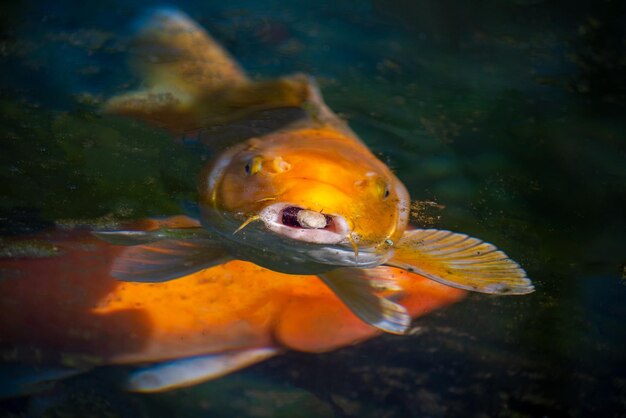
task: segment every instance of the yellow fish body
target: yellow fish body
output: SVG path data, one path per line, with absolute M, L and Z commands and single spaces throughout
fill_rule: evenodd
M 398 289 L 386 266 L 397 267 L 461 289 L 497 294 L 525 294 L 534 290 L 523 269 L 494 246 L 466 235 L 440 230 L 407 228 L 410 199 L 405 187 L 389 168 L 374 156 L 350 128 L 326 106 L 313 80 L 303 74 L 266 81 L 251 81 L 235 61 L 206 32 L 180 12 L 162 10 L 150 15 L 143 23 L 136 42 L 135 65 L 146 78 L 146 88 L 112 98 L 105 107 L 107 112 L 138 118 L 163 127 L 180 136 L 195 132 L 200 141 L 216 151 L 213 159 L 200 174 L 198 190 L 201 228 L 164 228 L 150 232 L 126 231 L 99 232 L 98 236 L 114 244 L 128 246 L 113 263 L 112 275 L 124 281 L 164 282 L 235 259 L 249 261 L 273 271 L 290 274 L 318 275 L 360 319 L 386 332 L 403 334 L 411 323 L 405 307 L 375 291 L 381 288 Z

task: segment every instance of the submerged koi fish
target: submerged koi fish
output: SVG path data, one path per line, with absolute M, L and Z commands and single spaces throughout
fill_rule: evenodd
M 410 316 L 404 306 L 374 292 L 377 279 L 386 280 L 394 288 L 388 266 L 400 268 L 453 287 L 492 294 L 525 294 L 534 290 L 523 269 L 494 246 L 466 235 L 436 229 L 408 229 L 410 198 L 404 185 L 325 104 L 312 78 L 300 75 L 265 81 L 253 81 L 206 32 L 181 13 L 162 9 L 143 21 L 136 42 L 136 66 L 146 78 L 147 89 L 112 98 L 106 105 L 106 112 L 142 119 L 182 136 L 194 133 L 198 140 L 215 151 L 215 156 L 200 175 L 198 192 L 201 227 L 181 229 L 167 228 L 148 232 L 126 231 L 99 232 L 97 236 L 117 245 L 130 245 L 113 264 L 112 275 L 129 282 L 164 282 L 235 259 L 247 261 L 282 274 L 318 275 L 360 319 L 386 332 L 402 334 L 409 328 Z M 294 286 L 301 286 L 294 277 Z
M 123 249 L 95 238 L 86 230 L 52 232 L 28 240 L 39 239 L 57 248 L 57 255 L 38 258 L 0 259 L 0 376 L 0 398 L 33 392 L 44 383 L 71 376 L 97 366 L 151 363 L 158 364 L 130 372 L 125 386 L 133 391 L 152 392 L 186 386 L 216 378 L 291 349 L 306 352 L 324 352 L 373 337 L 381 332 L 362 322 L 315 276 L 291 275 L 275 272 L 244 261 L 230 261 L 167 283 L 124 283 L 110 276 L 111 265 Z M 459 300 L 466 293 L 394 267 L 380 267 L 386 279 L 371 278 L 384 289 L 392 282 L 395 287 L 381 292 L 404 306 L 411 317 L 417 317 Z M 160 221 L 145 221 L 135 227 L 145 229 L 198 227 L 198 223 L 183 216 Z M 8 246 L 20 248 L 19 241 Z

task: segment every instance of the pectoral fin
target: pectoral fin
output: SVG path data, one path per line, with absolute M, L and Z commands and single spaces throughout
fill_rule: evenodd
M 231 258 L 226 250 L 213 241 L 197 239 L 192 241 L 166 240 L 144 245 L 139 245 L 128 247 L 114 260 L 111 271 L 112 276 L 124 281 L 139 282 L 162 282 L 174 279 L 223 263 Z
M 390 290 L 397 291 L 397 287 L 393 283 L 391 279 L 385 276 L 386 268 L 361 269 L 355 268 L 340 268 L 318 275 L 325 283 L 346 305 L 355 315 L 365 322 L 386 332 L 397 334 L 402 334 L 406 332 L 410 324 L 411 319 L 404 307 L 376 294 L 381 291 Z
M 159 392 L 188 386 L 220 377 L 253 364 L 264 360 L 277 354 L 278 350 L 274 348 L 257 348 L 251 349 L 234 351 L 221 354 L 201 356 L 176 360 L 158 364 L 154 366 L 142 369 L 131 374 L 127 386 L 128 390 L 139 392 Z
M 525 271 L 504 253 L 491 244 L 482 241 L 464 234 L 454 233 L 449 231 L 432 229 L 417 229 L 405 232 L 398 244 L 394 255 L 386 264 L 414 272 L 441 283 L 457 288 L 492 294 L 525 294 L 533 292 L 534 288 Z

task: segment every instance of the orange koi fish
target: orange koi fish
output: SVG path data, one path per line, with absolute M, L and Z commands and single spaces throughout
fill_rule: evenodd
M 112 265 L 112 276 L 128 282 L 164 282 L 232 260 L 245 260 L 279 273 L 318 276 L 362 321 L 387 332 L 403 334 L 411 324 L 406 307 L 372 291 L 381 280 L 396 288 L 390 265 L 456 288 L 495 294 L 526 294 L 534 289 L 524 270 L 492 245 L 466 235 L 443 230 L 407 228 L 410 199 L 406 188 L 387 166 L 377 159 L 349 127 L 326 106 L 314 81 L 303 74 L 266 81 L 250 80 L 236 62 L 201 28 L 180 12 L 161 9 L 143 21 L 136 41 L 135 66 L 144 76 L 146 88 L 112 98 L 106 105 L 106 112 L 142 119 L 183 136 L 195 131 L 198 140 L 215 151 L 213 159 L 200 174 L 198 193 L 201 227 L 184 229 L 166 228 L 154 231 L 105 231 L 97 236 L 117 245 L 128 245 Z M 293 277 L 293 286 L 301 286 L 300 281 Z
M 21 365 L 21 372 L 35 370 L 11 378 L 4 374 L 0 386 L 0 397 L 32 392 L 43 382 L 64 378 L 102 365 L 158 363 L 130 373 L 126 386 L 130 390 L 152 392 L 186 386 L 218 377 L 289 350 L 308 352 L 324 352 L 373 337 L 381 332 L 357 318 L 320 279 L 311 275 L 292 275 L 272 271 L 249 262 L 234 260 L 165 283 L 125 283 L 110 276 L 111 265 L 124 249 L 95 238 L 86 230 L 57 230 L 42 236 L 9 242 L 5 250 L 20 253 L 22 258 L 0 259 L 0 354 L 3 361 Z M 375 290 L 405 307 L 408 315 L 414 318 L 459 300 L 466 292 L 443 285 L 394 267 L 380 267 L 383 279 L 373 276 L 371 282 L 380 286 Z M 165 228 L 196 228 L 198 223 L 184 216 L 160 221 L 145 221 L 134 227 L 154 231 Z M 34 258 L 27 248 L 38 246 L 37 240 L 43 240 L 57 255 Z

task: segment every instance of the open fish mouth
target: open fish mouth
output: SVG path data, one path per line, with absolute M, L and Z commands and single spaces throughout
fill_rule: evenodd
M 285 203 L 275 203 L 263 209 L 259 215 L 265 226 L 273 232 L 296 240 L 313 243 L 328 244 L 336 244 L 347 239 L 350 229 L 345 219 L 341 215 L 326 214 L 304 208 L 296 205 Z

